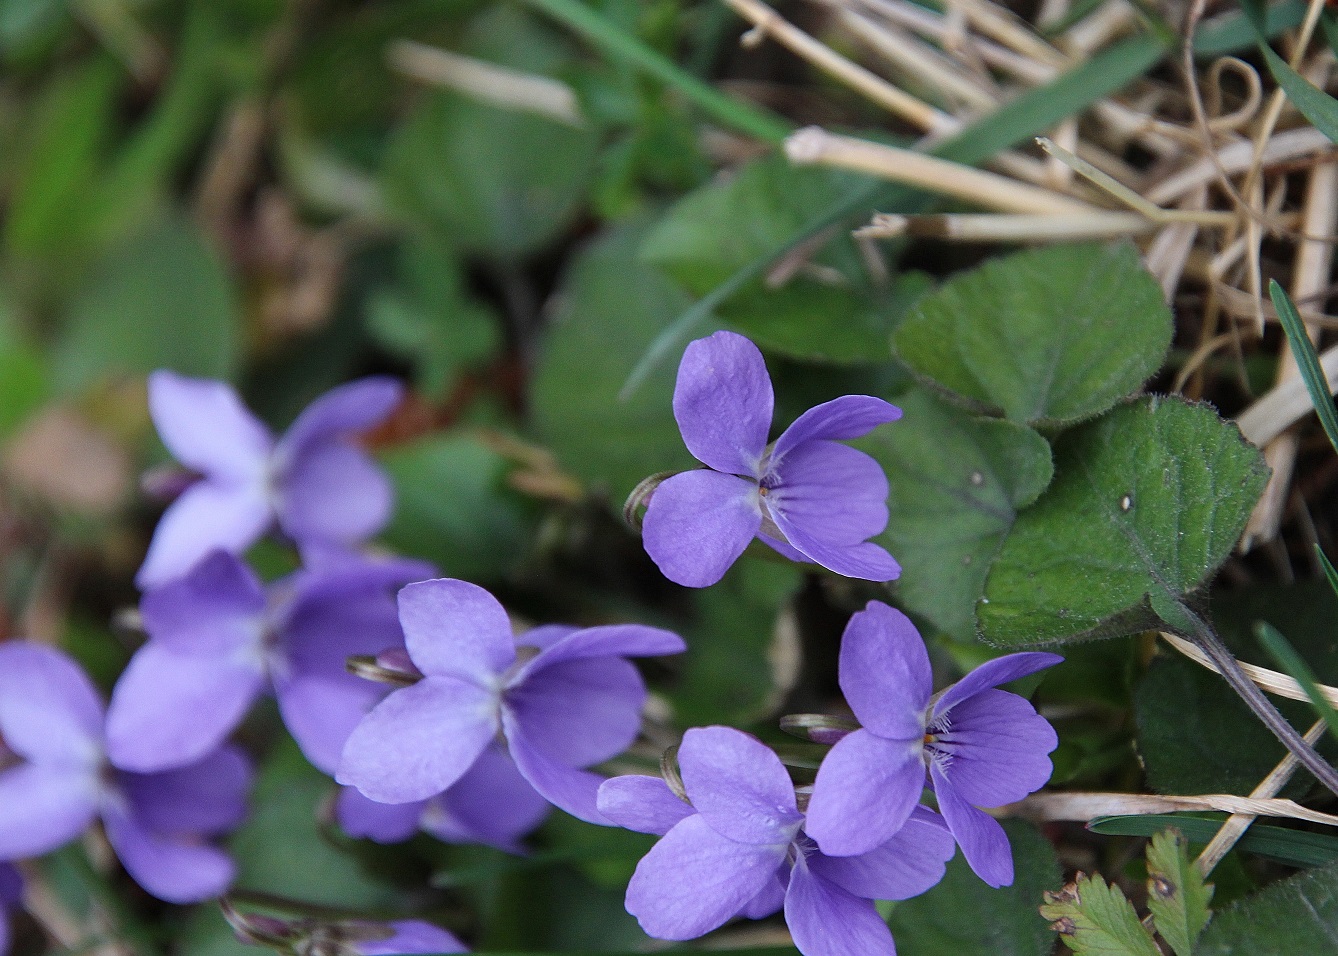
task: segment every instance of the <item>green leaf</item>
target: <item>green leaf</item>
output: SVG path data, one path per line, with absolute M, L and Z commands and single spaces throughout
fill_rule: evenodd
M 1332 141 L 1338 142 L 1338 101 L 1319 89 L 1298 73 L 1265 43 L 1261 42 L 1260 48 L 1274 77 L 1285 92 L 1287 97 L 1310 122 Z
M 318 821 L 319 806 L 334 792 L 331 781 L 307 763 L 293 743 L 284 741 L 273 751 L 261 770 L 251 800 L 252 816 L 232 838 L 229 846 L 238 865 L 237 888 L 268 893 L 319 905 L 358 908 L 393 905 L 398 895 L 394 888 L 363 873 L 355 858 L 334 848 Z
M 1248 793 L 1283 757 L 1287 751 L 1218 675 L 1177 655 L 1157 657 L 1135 690 L 1134 705 L 1138 749 L 1143 761 L 1150 789 L 1171 794 Z M 1279 702 L 1284 715 L 1304 717 L 1304 709 L 1285 702 Z
M 445 575 L 479 581 L 497 580 L 505 576 L 527 552 L 534 523 L 530 505 L 505 482 L 511 467 L 506 460 L 473 435 L 436 435 L 386 453 L 382 459 L 396 490 L 395 513 L 383 536 L 386 542 L 401 552 L 432 561 Z
M 978 418 L 917 389 L 897 399 L 904 414 L 900 421 L 877 431 L 857 444 L 882 464 L 890 484 L 888 529 L 878 539 L 904 566 L 898 592 L 908 606 L 954 637 L 969 641 L 975 634 L 975 607 L 982 594 L 987 572 L 1019 510 L 1033 502 L 1049 484 L 1053 471 L 1049 445 L 1039 434 L 1024 426 L 995 419 Z
M 624 228 L 602 236 L 577 254 L 556 298 L 560 305 L 542 344 L 532 387 L 532 419 L 537 436 L 556 453 L 563 467 L 594 486 L 604 488 L 617 507 L 642 478 L 662 470 L 693 467 L 695 463 L 684 446 L 671 410 L 676 367 L 660 366 L 643 388 L 625 402 L 617 394 L 636 358 L 688 301 L 685 294 L 661 274 L 636 258 L 641 232 Z
M 1338 451 L 1338 415 L 1335 411 L 1333 395 L 1318 359 L 1315 349 L 1295 307 L 1286 293 L 1276 281 L 1270 281 L 1270 294 L 1282 324 L 1298 368 L 1325 433 L 1334 449 Z
M 1209 406 L 1155 396 L 1124 405 L 1094 421 L 1064 435 L 1056 448 L 1056 479 L 1038 501 L 1020 514 L 987 578 L 984 598 L 978 608 L 981 636 L 990 643 L 1011 646 L 1122 635 L 1151 627 L 1202 588 L 1232 550 L 1268 477 L 1260 451 L 1244 442 L 1235 426 L 1222 420 Z
M 923 297 L 894 336 L 894 347 L 916 374 L 978 407 L 1024 424 L 1066 424 L 1098 414 L 1139 388 L 1159 367 L 1172 337 L 1171 317 L 1157 282 L 1146 272 L 1131 244 L 1110 245 L 1059 245 L 989 260 L 985 265 L 948 281 L 935 293 Z
M 1195 956 L 1295 956 L 1338 952 L 1338 863 L 1305 872 L 1272 885 L 1252 896 L 1216 913 L 1212 922 L 1199 940 Z
M 1213 894 L 1213 885 L 1205 884 L 1203 875 L 1189 856 L 1187 838 L 1177 829 L 1167 829 L 1154 836 L 1147 850 L 1148 882 L 1148 906 L 1153 916 L 1157 932 L 1169 943 L 1177 956 L 1193 956 L 1194 943 L 1211 917 L 1209 905 Z
M 1061 893 L 1045 893 L 1046 903 L 1040 907 L 1041 916 L 1052 921 L 1052 927 L 1068 947 L 1079 956 L 1161 956 L 1160 951 L 1151 937 L 1143 927 L 1134 909 L 1117 886 L 1107 884 L 1099 874 L 1088 878 L 1080 873 L 1074 883 L 1067 886 Z
M 1053 947 L 1053 936 L 1035 910 L 1045 888 L 1057 885 L 1062 877 L 1052 845 L 1034 826 L 1018 821 L 1004 821 L 1004 827 L 1012 847 L 1016 878 L 1010 886 L 997 889 L 985 885 L 971 870 L 960 853 L 950 861 L 942 881 L 926 893 L 896 905 L 890 918 L 899 956 L 966 956 L 972 954 L 995 956 L 1049 956 Z
M 169 218 L 130 238 L 104 260 L 84 290 L 70 306 L 55 355 L 57 386 L 68 391 L 84 388 L 106 377 L 142 375 L 163 366 L 191 376 L 230 378 L 237 365 L 240 334 L 234 290 L 224 267 L 194 225 L 181 218 Z
M 426 223 L 468 251 L 510 260 L 529 255 L 549 244 L 574 218 L 593 174 L 600 134 L 592 128 L 576 128 L 532 113 L 501 109 L 454 93 L 438 92 L 426 97 L 395 136 L 386 159 L 386 197 L 395 212 L 408 221 Z M 532 71 L 535 66 L 525 58 L 559 61 L 555 38 L 509 7 L 498 7 L 476 25 L 466 52 L 495 54 L 485 58 Z
M 1288 829 L 1255 822 L 1235 845 L 1238 850 L 1253 853 L 1295 866 L 1311 866 L 1324 865 L 1338 861 L 1338 838 L 1327 834 Z M 1194 844 L 1207 845 L 1225 821 L 1225 815 L 1217 815 L 1211 819 L 1189 814 L 1163 814 L 1157 815 L 1102 817 L 1092 820 L 1086 828 L 1095 833 L 1134 836 L 1151 836 L 1169 826 L 1179 828 Z
M 707 293 L 747 264 L 783 242 L 849 190 L 858 178 L 818 167 L 794 167 L 782 156 L 768 156 L 745 165 L 727 180 L 708 183 L 680 200 L 648 235 L 641 254 L 699 296 Z M 768 349 L 802 359 L 838 362 L 876 362 L 890 358 L 886 337 L 908 307 L 928 286 L 925 278 L 913 273 L 883 290 L 873 287 L 851 237 L 841 236 L 826 243 L 809 261 L 827 271 L 818 276 L 802 271 L 774 289 L 757 276 L 733 296 L 717 315 Z

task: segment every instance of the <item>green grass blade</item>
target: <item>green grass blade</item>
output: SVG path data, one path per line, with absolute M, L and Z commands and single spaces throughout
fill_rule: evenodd
M 1275 280 L 1270 280 L 1269 293 L 1282 324 L 1296 362 L 1324 430 L 1334 448 L 1338 451 L 1338 416 L 1335 412 L 1332 390 L 1328 384 L 1313 345 L 1294 305 L 1285 291 Z
M 1316 543 L 1315 550 L 1317 555 L 1324 570 L 1327 579 L 1335 593 L 1338 594 L 1338 571 L 1324 553 L 1320 546 Z
M 1338 860 L 1338 837 L 1264 824 L 1254 823 L 1237 844 L 1238 849 L 1296 866 L 1320 866 Z M 1149 837 L 1170 826 L 1177 827 L 1195 844 L 1206 845 L 1221 827 L 1224 817 L 1220 815 L 1210 817 L 1186 814 L 1163 814 L 1134 816 L 1110 816 L 1093 819 L 1086 828 L 1099 834 Z
M 679 67 L 635 37 L 630 35 L 609 21 L 594 9 L 576 0 L 524 0 L 530 5 L 584 37 L 611 58 L 631 64 L 679 92 L 719 123 L 773 144 L 780 144 L 794 128 L 790 123 L 770 112 L 724 95 L 719 90 Z
M 1317 712 L 1326 723 L 1331 733 L 1338 739 L 1338 713 L 1322 693 L 1310 667 L 1280 632 L 1266 622 L 1260 621 L 1255 623 L 1254 630 L 1256 637 L 1278 664 L 1280 668 L 1299 683 Z

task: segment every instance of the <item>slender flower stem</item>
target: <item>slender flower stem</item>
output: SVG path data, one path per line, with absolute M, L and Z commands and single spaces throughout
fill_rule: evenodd
M 1212 661 L 1221 675 L 1258 718 L 1309 771 L 1330 791 L 1338 796 L 1338 773 L 1295 728 L 1291 726 L 1264 694 L 1247 676 L 1234 656 L 1208 624 L 1195 613 L 1185 608 L 1184 620 L 1192 626 L 1194 632 L 1187 635 Z

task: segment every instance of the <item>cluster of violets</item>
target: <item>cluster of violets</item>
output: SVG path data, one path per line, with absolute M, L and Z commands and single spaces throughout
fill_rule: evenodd
M 1050 653 L 1012 654 L 989 662 L 935 696 L 925 643 L 905 615 L 876 600 L 850 619 L 840 651 L 840 685 L 860 726 L 844 719 L 808 721 L 813 738 L 832 746 L 812 783 L 796 788 L 780 758 L 756 738 L 724 726 L 686 731 L 674 775 L 604 777 L 591 769 L 624 752 L 639 736 L 647 689 L 631 658 L 679 654 L 686 646 L 676 633 L 637 624 L 516 628 L 496 598 L 469 582 L 436 577 L 432 566 L 366 550 L 392 511 L 390 483 L 355 439 L 390 415 L 402 396 L 395 381 L 369 377 L 318 398 L 277 441 L 225 384 L 157 372 L 149 380 L 150 411 L 165 446 L 190 473 L 156 530 L 139 576 L 144 642 L 120 677 L 106 709 L 80 667 L 55 649 L 22 642 L 0 645 L 0 951 L 7 947 L 5 912 L 21 898 L 20 875 L 9 862 L 56 850 L 98 819 L 128 874 L 153 896 L 180 904 L 219 896 L 235 878 L 233 862 L 213 842 L 243 821 L 252 768 L 228 740 L 260 695 L 273 693 L 285 724 L 309 761 L 342 785 L 336 805 L 339 824 L 353 836 L 394 843 L 422 831 L 449 842 L 478 842 L 516 853 L 554 806 L 588 822 L 661 835 L 628 884 L 627 907 L 651 937 L 695 939 L 737 917 L 762 918 L 781 910 L 804 956 L 894 954 L 892 936 L 872 901 L 907 899 L 937 884 L 958 845 L 973 870 L 993 887 L 1012 882 L 1012 855 L 1001 826 L 983 810 L 1019 800 L 1049 780 L 1055 732 L 1027 701 L 998 687 L 1060 661 Z M 707 467 L 662 479 L 646 501 L 645 549 L 668 578 L 694 588 L 715 584 L 755 538 L 791 559 L 874 582 L 894 579 L 899 565 L 870 539 L 886 527 L 888 482 L 874 459 L 841 443 L 901 417 L 898 408 L 870 396 L 847 396 L 812 408 L 768 445 L 774 398 L 762 354 L 742 336 L 722 331 L 688 345 L 679 372 L 673 407 L 688 449 Z M 294 932 L 358 954 L 464 951 L 456 937 L 424 921 L 308 927 L 248 924 L 252 940 L 291 948 Z M 298 571 L 267 584 L 244 562 L 246 549 L 274 531 L 303 558 Z

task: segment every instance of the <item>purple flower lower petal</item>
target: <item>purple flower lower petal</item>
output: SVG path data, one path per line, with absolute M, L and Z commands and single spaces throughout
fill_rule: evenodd
M 415 956 L 419 954 L 446 954 L 463 953 L 468 951 L 461 941 L 445 929 L 422 921 L 395 921 L 386 925 L 395 931 L 389 938 L 361 941 L 354 947 L 361 956 Z
M 816 777 L 808 809 L 805 830 L 827 856 L 847 856 L 868 853 L 886 842 L 901 828 L 915 807 L 923 790 L 924 780 L 920 741 L 888 740 L 863 729 L 844 736 L 824 757 Z
M 227 889 L 235 874 L 235 867 L 229 856 L 218 848 L 150 830 L 132 815 L 114 804 L 104 809 L 103 818 L 108 840 L 128 873 L 146 891 L 163 901 L 181 904 L 197 902 L 220 895 Z
M 740 475 L 756 475 L 770 427 L 775 398 L 762 354 L 752 342 L 737 333 L 721 331 L 687 345 L 678 372 L 673 401 L 675 417 L 687 447 L 696 458 L 719 472 Z
M 504 731 L 511 755 L 520 772 L 535 790 L 555 806 L 584 821 L 605 826 L 612 824 L 598 812 L 597 797 L 599 788 L 604 779 L 600 775 L 565 764 L 539 749 L 526 737 L 524 728 L 509 711 L 503 713 Z
M 776 441 L 772 451 L 773 462 L 787 457 L 790 451 L 805 443 L 817 440 L 845 440 L 863 436 L 879 425 L 898 420 L 903 415 L 900 409 L 883 400 L 865 395 L 847 395 L 811 408 L 794 421 Z
M 859 898 L 820 876 L 801 859 L 791 873 L 785 900 L 786 921 L 796 946 L 804 956 L 895 956 L 895 947 L 890 930 L 870 900 Z
M 647 507 L 643 523 L 643 543 L 648 554 L 668 580 L 689 587 L 706 587 L 719 581 L 761 528 L 762 520 L 756 483 L 732 475 L 698 469 L 669 477 L 657 487 Z
M 740 916 L 751 919 L 763 919 L 777 912 L 783 907 L 788 883 L 788 874 L 778 869 L 763 888 L 740 912 Z
M 1063 657 L 1056 654 L 1040 652 L 1024 652 L 1005 655 L 986 662 L 978 667 L 943 692 L 935 703 L 933 713 L 935 717 L 944 714 L 960 702 L 986 689 L 993 688 L 1063 662 Z
M 641 725 L 641 710 L 647 693 L 637 668 L 623 657 L 602 656 L 563 660 L 528 675 L 526 680 L 506 692 L 506 704 L 523 726 L 528 741 L 558 761 L 574 767 L 587 767 L 622 753 L 635 740 Z
M 0 643 L 0 733 L 10 750 L 26 759 L 92 766 L 101 758 L 103 707 L 96 691 L 82 669 L 62 653 L 49 647 L 22 641 Z
M 139 772 L 154 772 L 193 763 L 217 748 L 241 721 L 265 684 L 266 676 L 259 648 L 246 656 L 181 653 L 151 641 L 136 653 L 114 688 L 107 718 L 107 750 L 110 761 L 121 769 Z
M 428 802 L 422 821 L 423 829 L 448 842 L 480 842 L 514 854 L 523 851 L 518 841 L 538 826 L 551 811 L 552 805 L 522 776 L 513 759 L 500 746 L 494 745 L 486 749 L 467 773 L 445 793 Z
M 878 582 L 893 580 L 900 576 L 900 565 L 885 549 L 871 542 L 844 546 L 833 546 L 817 538 L 807 529 L 786 519 L 783 515 L 773 513 L 776 525 L 792 546 L 804 554 L 807 559 L 830 570 L 847 577 Z
M 348 738 L 336 779 L 341 784 L 354 786 L 371 799 L 389 804 L 429 799 L 453 784 L 468 770 L 498 730 L 492 692 L 455 678 L 429 676 L 413 686 L 396 690 L 367 715 Z
M 705 821 L 719 833 L 741 843 L 756 844 L 789 843 L 802 817 L 797 809 L 793 785 L 783 764 L 772 750 L 750 735 L 727 727 L 690 728 L 685 734 L 678 753 L 678 760 L 685 788 L 693 806 Z
M 484 686 L 491 685 L 495 675 L 505 670 L 515 659 L 515 646 L 509 618 L 499 602 L 482 587 L 454 579 L 437 579 L 408 585 L 398 593 L 399 616 L 410 657 L 425 674 L 458 677 Z
M 246 646 L 260 643 L 266 599 L 263 584 L 250 568 L 235 555 L 225 551 L 215 551 L 206 556 L 185 575 L 146 593 L 139 607 L 146 632 L 158 645 L 193 654 L 226 654 Z
M 938 740 L 928 746 L 930 752 L 943 755 L 934 759 L 947 760 L 941 769 L 965 802 L 980 807 L 996 807 L 1019 800 L 1045 785 L 1054 770 L 1047 755 L 1058 746 L 1057 736 L 1052 726 L 1022 697 L 990 688 L 960 703 L 948 713 L 946 730 L 938 730 L 940 717 L 930 726 Z
M 671 631 L 637 624 L 621 624 L 597 626 L 576 631 L 551 644 L 529 663 L 511 683 L 513 687 L 535 678 L 549 668 L 562 663 L 608 656 L 627 657 L 648 657 L 680 653 L 687 648 L 683 639 Z
M 762 845 L 739 843 L 722 835 L 695 813 L 674 826 L 639 863 L 626 892 L 626 907 L 647 934 L 658 939 L 679 940 L 694 939 L 724 924 L 743 910 L 760 893 L 764 891 L 785 860 L 788 844 Z
M 790 523 L 804 528 L 830 546 L 848 546 L 857 544 L 884 531 L 888 521 L 888 482 L 881 466 L 864 452 L 833 442 L 809 442 L 793 450 L 783 462 L 770 470 L 763 483 L 768 489 L 767 507 L 773 516 L 780 514 Z
M 8 862 L 0 862 L 0 913 L 10 907 L 16 906 L 22 902 L 24 889 L 24 881 L 17 868 Z
M 598 809 L 608 819 L 619 826 L 638 832 L 663 835 L 681 820 L 694 813 L 693 808 L 674 794 L 662 778 L 642 775 L 627 775 L 606 780 L 598 791 Z
M 923 738 L 926 722 L 925 712 L 932 694 L 932 670 L 924 643 L 916 628 L 905 614 L 879 601 L 869 601 L 864 610 L 853 614 L 843 634 L 839 657 L 839 682 L 843 693 L 854 714 L 865 728 L 881 737 L 909 741 Z
M 534 627 L 515 638 L 517 645 L 531 647 L 541 650 L 545 650 L 565 638 L 577 632 L 580 629 L 572 625 L 548 624 Z
M 917 807 L 909 819 L 887 842 L 867 853 L 855 856 L 832 857 L 818 854 L 807 859 L 815 874 L 836 884 L 857 897 L 884 900 L 903 900 L 919 895 L 938 883 L 945 873 L 946 863 L 954 854 L 956 846 L 951 833 L 938 815 L 923 807 Z
M 366 453 L 349 445 L 337 443 L 315 446 L 292 462 L 284 477 L 282 498 L 277 509 L 280 524 L 285 533 L 297 541 L 335 542 L 350 545 L 363 541 L 383 528 L 390 517 L 393 506 L 393 490 L 386 474 Z
M 303 410 L 279 442 L 279 453 L 290 460 L 303 454 L 311 444 L 367 430 L 383 422 L 402 401 L 404 393 L 403 385 L 393 378 L 377 376 L 360 379 L 335 388 L 319 397 Z
M 394 804 L 381 803 L 370 800 L 353 787 L 342 787 L 336 805 L 336 817 L 340 825 L 348 835 L 358 838 L 366 838 L 382 844 L 398 843 L 408 839 L 417 832 L 426 801 L 416 801 Z
M 0 773 L 0 838 L 0 860 L 11 860 L 39 856 L 62 846 L 82 834 L 92 821 L 97 810 L 97 780 L 86 768 L 21 764 Z
M 148 398 L 150 415 L 163 443 L 179 462 L 195 470 L 214 477 L 243 481 L 259 477 L 264 468 L 274 442 L 266 427 L 251 414 L 232 387 L 220 381 L 189 378 L 161 369 L 148 377 Z
M 145 828 L 159 833 L 213 836 L 225 834 L 240 825 L 247 813 L 247 797 L 252 781 L 252 770 L 249 762 L 240 749 L 227 745 L 191 765 L 160 773 L 148 774 L 122 773 L 117 776 L 121 790 L 128 800 L 136 818 Z
M 166 511 L 157 525 L 144 562 L 136 576 L 136 585 L 145 591 L 187 574 L 198 562 L 212 551 L 221 549 L 236 554 L 242 552 L 261 537 L 271 523 L 273 514 L 262 487 L 249 484 L 222 485 L 207 480 L 191 485 Z
M 760 532 L 755 536 L 778 553 L 790 560 L 798 562 L 808 562 L 809 558 L 786 542 Z
M 1011 885 L 1014 875 L 1013 861 L 1007 836 L 998 822 L 988 815 L 967 803 L 935 764 L 931 764 L 930 772 L 940 810 L 970 867 L 987 884 L 995 888 Z

